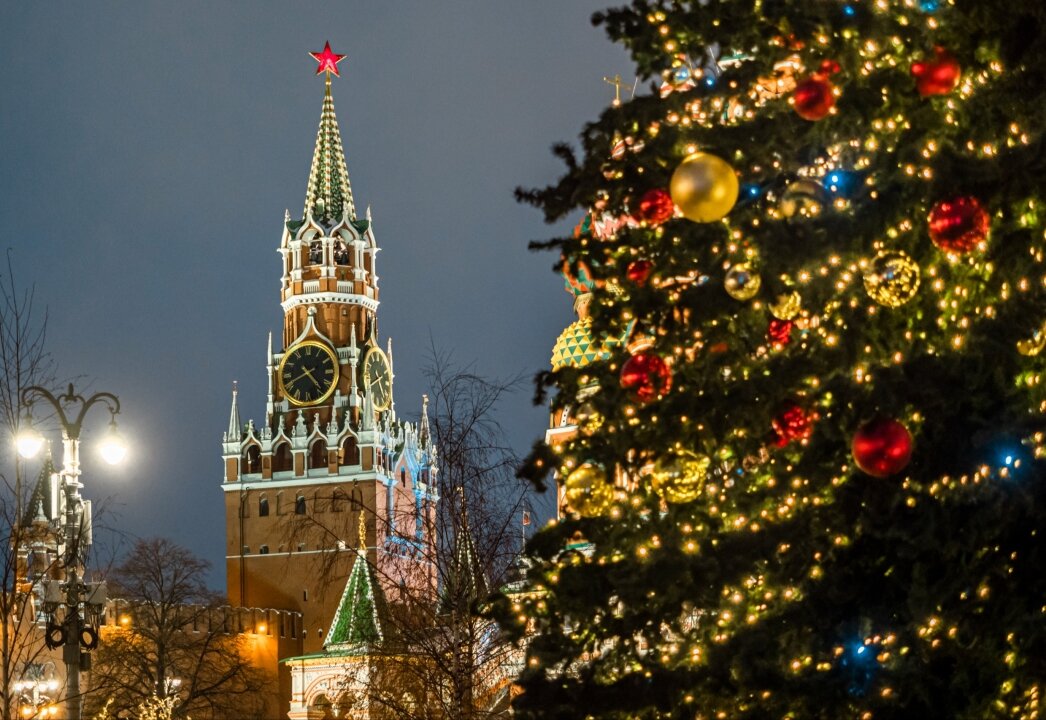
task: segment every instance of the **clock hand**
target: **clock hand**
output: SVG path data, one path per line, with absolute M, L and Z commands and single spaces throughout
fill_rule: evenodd
M 303 374 L 308 376 L 311 381 L 318 387 L 320 386 L 319 382 L 317 381 L 308 368 L 303 368 Z

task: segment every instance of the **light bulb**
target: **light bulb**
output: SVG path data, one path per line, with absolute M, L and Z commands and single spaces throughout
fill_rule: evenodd
M 44 442 L 44 438 L 40 433 L 27 424 L 16 436 L 16 445 L 18 453 L 24 458 L 29 459 L 35 457 L 43 446 Z
M 104 460 L 111 465 L 115 465 L 121 462 L 127 454 L 127 445 L 117 428 L 114 420 L 106 436 L 102 441 L 99 447 L 100 452 Z

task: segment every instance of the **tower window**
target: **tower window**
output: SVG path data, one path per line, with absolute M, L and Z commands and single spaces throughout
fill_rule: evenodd
M 269 554 L 269 546 L 267 545 L 261 545 L 259 549 L 259 554 L 260 554 L 264 555 Z
M 306 500 L 303 495 L 299 495 L 296 497 L 295 508 L 295 514 L 300 515 L 306 515 Z
M 363 509 L 363 492 L 358 488 L 354 488 L 351 493 L 350 506 L 350 510 L 357 512 Z
M 263 495 L 259 500 L 259 508 L 258 513 L 259 517 L 265 517 L 269 515 L 269 503 L 268 499 Z
M 328 464 L 327 457 L 327 448 L 326 443 L 320 439 L 314 442 L 310 448 L 310 458 L 309 465 L 310 469 L 326 468 Z
M 335 246 L 334 253 L 334 260 L 337 265 L 349 265 L 349 253 L 347 244 L 343 241 L 339 241 Z
M 305 550 L 305 543 L 298 543 L 297 548 L 298 551 L 300 552 Z
M 400 473 L 401 484 L 405 487 L 407 483 L 407 479 L 406 470 L 401 468 Z
M 323 261 L 323 249 L 321 241 L 315 241 L 309 245 L 309 260 L 310 264 L 321 264 Z
M 250 445 L 245 451 L 242 460 L 242 472 L 245 474 L 255 474 L 261 472 L 261 461 L 260 450 L 257 445 Z
M 359 448 L 355 437 L 350 436 L 346 438 L 341 447 L 340 465 L 356 465 L 360 464 L 360 457 Z
M 246 555 L 250 554 L 250 550 L 249 546 L 245 545 L 243 546 L 242 547 L 242 555 Z
M 344 492 L 339 488 L 335 488 L 332 492 L 330 507 L 331 512 L 341 512 L 344 508 L 346 497 Z
M 273 454 L 273 472 L 289 471 L 293 469 L 293 461 L 289 443 L 284 442 L 277 447 Z

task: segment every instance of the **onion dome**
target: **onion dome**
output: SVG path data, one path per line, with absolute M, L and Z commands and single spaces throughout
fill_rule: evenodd
M 556 342 L 552 354 L 551 361 L 552 369 L 556 370 L 569 366 L 577 368 L 581 368 L 596 360 L 608 359 L 610 346 L 617 343 L 597 343 L 591 332 L 591 318 L 586 318 L 574 321 L 561 333 Z

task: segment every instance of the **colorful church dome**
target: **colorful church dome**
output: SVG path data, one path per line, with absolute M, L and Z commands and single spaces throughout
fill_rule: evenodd
M 585 366 L 594 361 L 606 359 L 609 355 L 609 342 L 597 343 L 591 334 L 591 318 L 586 318 L 574 321 L 561 333 L 556 342 L 552 353 L 551 360 L 552 369 L 557 370 L 569 366 L 580 368 Z

